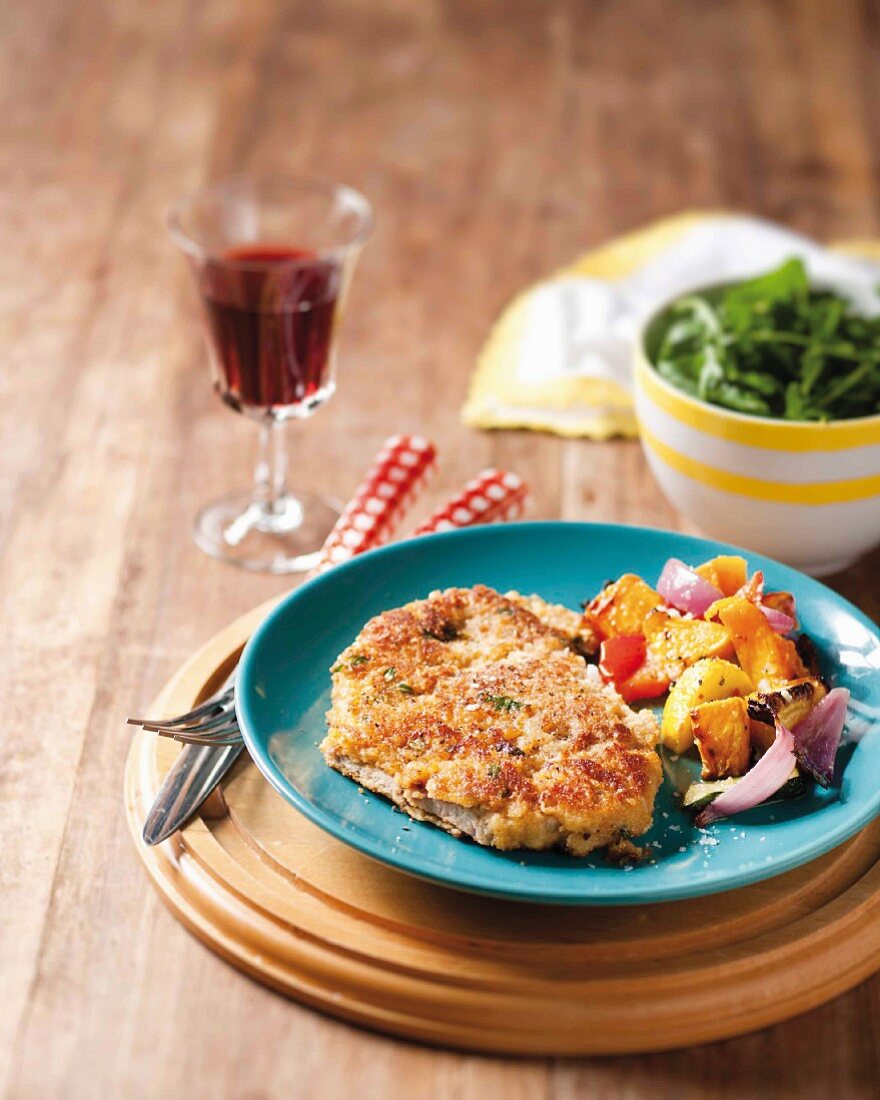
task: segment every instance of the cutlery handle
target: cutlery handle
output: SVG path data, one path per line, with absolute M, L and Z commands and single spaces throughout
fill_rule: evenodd
M 244 748 L 242 743 L 222 747 L 185 745 L 169 771 L 145 821 L 142 834 L 146 844 L 152 846 L 166 839 L 183 826 L 202 805 L 230 768 Z
M 528 496 L 528 487 L 518 475 L 506 471 L 490 468 L 482 471 L 414 530 L 413 535 L 417 536 L 455 528 L 516 519 L 522 516 Z
M 386 440 L 376 459 L 331 532 L 312 575 L 319 574 L 356 555 L 384 544 L 389 540 L 435 467 L 436 451 L 433 444 L 419 436 L 397 435 Z

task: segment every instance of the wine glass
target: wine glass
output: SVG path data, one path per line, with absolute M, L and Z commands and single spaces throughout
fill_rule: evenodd
M 203 508 L 194 520 L 194 541 L 213 557 L 253 570 L 283 573 L 309 570 L 338 516 L 339 508 L 328 498 L 288 488 L 286 423 L 311 416 L 334 392 L 337 336 L 346 293 L 359 252 L 373 229 L 371 204 L 352 188 L 328 182 L 298 178 L 235 178 L 208 187 L 175 203 L 169 214 L 169 229 L 174 240 L 190 258 L 204 307 L 215 391 L 229 407 L 259 422 L 259 455 L 252 489 L 222 497 Z

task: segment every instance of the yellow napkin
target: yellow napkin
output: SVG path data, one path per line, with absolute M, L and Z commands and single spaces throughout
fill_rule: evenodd
M 617 435 L 635 437 L 637 430 L 628 380 L 628 367 L 620 362 L 620 347 L 611 350 L 607 370 L 601 362 L 602 347 L 587 365 L 570 370 L 552 361 L 562 352 L 550 337 L 546 361 L 542 364 L 541 302 L 547 300 L 555 310 L 567 308 L 557 296 L 590 280 L 619 285 L 656 260 L 676 244 L 678 260 L 686 250 L 688 234 L 702 224 L 740 217 L 746 232 L 754 233 L 760 246 L 788 250 L 788 239 L 814 255 L 822 251 L 833 266 L 844 261 L 776 226 L 724 212 L 690 212 L 657 222 L 590 252 L 517 297 L 499 317 L 478 359 L 462 414 L 464 424 L 478 428 L 521 428 L 548 431 L 564 436 L 602 440 Z M 859 241 L 834 246 L 834 250 L 861 259 L 880 260 L 880 242 Z M 570 309 L 592 309 L 590 298 L 574 297 Z M 704 257 L 688 257 L 683 268 L 697 273 Z M 731 259 L 730 275 L 747 260 L 747 255 Z M 656 295 L 657 268 L 656 264 L 650 282 Z M 594 305 L 605 308 L 600 294 Z M 678 292 L 672 285 L 669 295 Z

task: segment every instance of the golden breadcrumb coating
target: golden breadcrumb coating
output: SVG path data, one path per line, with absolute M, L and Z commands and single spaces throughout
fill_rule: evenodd
M 651 823 L 654 799 L 662 777 L 656 746 L 659 728 L 651 712 L 634 713 L 581 656 L 596 649 L 577 612 L 547 604 L 537 596 L 503 595 L 479 584 L 471 589 L 448 589 L 372 618 L 334 665 L 332 706 L 327 716 L 329 731 L 321 747 L 328 764 L 394 801 L 411 815 L 499 849 L 560 847 L 577 856 L 647 830 Z

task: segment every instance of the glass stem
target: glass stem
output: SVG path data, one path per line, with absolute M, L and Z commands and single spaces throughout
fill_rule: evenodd
M 285 432 L 286 424 L 276 421 L 261 424 L 258 448 L 258 459 L 255 471 L 255 498 L 262 512 L 271 517 L 278 517 L 284 514 L 288 506 L 287 476 L 288 462 L 287 438 Z

